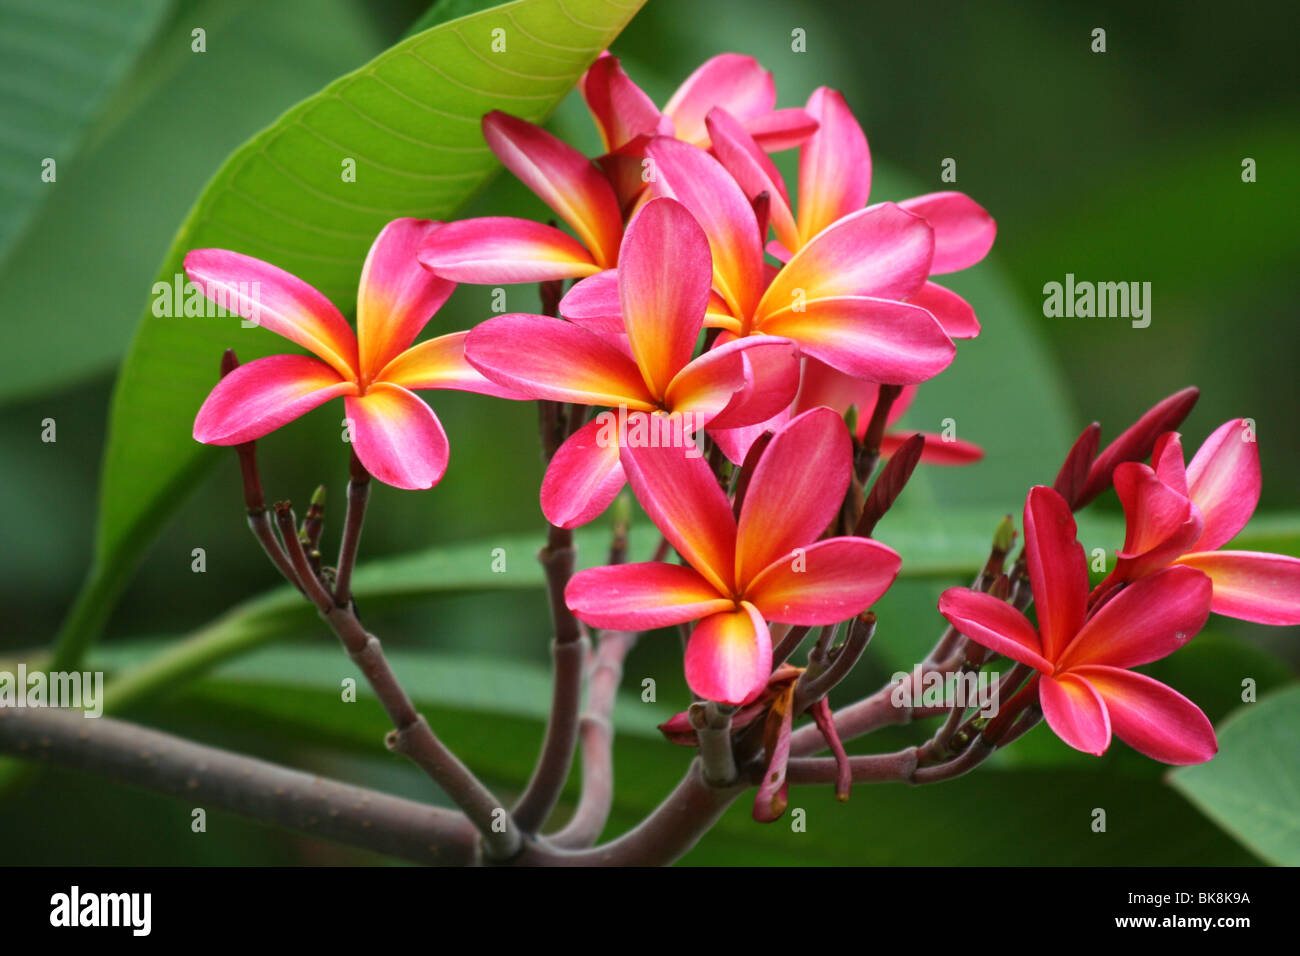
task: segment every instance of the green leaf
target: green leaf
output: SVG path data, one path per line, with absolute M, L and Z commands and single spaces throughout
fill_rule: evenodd
M 1209 763 L 1179 769 L 1170 775 L 1172 784 L 1213 820 L 1262 857 L 1278 865 L 1300 866 L 1300 685 L 1294 685 L 1239 708 L 1218 730 L 1219 754 Z
M 16 245 L 0 258 L 0 296 L 10 316 L 48 316 L 50 321 L 13 321 L 0 360 L 0 401 L 23 400 L 108 371 L 126 351 L 141 308 L 148 302 L 151 281 L 188 209 L 226 156 L 288 109 L 346 71 L 367 62 L 388 45 L 364 8 L 351 0 L 280 0 L 272 4 L 242 0 L 182 0 L 156 34 L 129 77 L 102 106 L 74 153 L 59 152 L 57 184 L 42 184 L 47 197 Z M 194 52 L 191 33 L 198 25 L 206 29 L 205 52 Z M 98 23 L 120 4 L 96 3 Z M 79 29 L 72 21 L 49 33 L 62 41 L 64 30 Z M 49 330 L 55 320 L 61 333 L 52 348 Z M 57 91 L 57 76 L 45 85 Z
M 158 277 L 169 284 L 180 271 L 187 249 L 222 246 L 266 259 L 306 279 L 346 310 L 354 305 L 357 278 L 369 244 L 385 222 L 399 216 L 446 217 L 497 168 L 480 135 L 480 115 L 498 106 L 531 120 L 542 120 L 640 6 L 605 0 L 520 0 L 432 28 L 405 41 L 297 106 L 226 160 L 184 223 Z M 215 381 L 217 363 L 224 348 L 235 346 L 245 361 L 277 350 L 282 343 L 261 330 L 241 329 L 238 319 L 160 318 L 147 311 L 114 390 L 94 562 L 90 577 L 60 636 L 56 664 L 74 662 L 99 628 L 107 608 L 156 531 L 216 452 L 191 439 L 192 416 Z M 508 53 L 492 53 L 493 30 L 504 29 Z M 356 182 L 344 182 L 341 172 L 344 160 L 356 160 Z
M 67 173 L 99 110 L 126 78 L 171 7 L 171 0 L 124 0 L 110 5 L 90 0 L 2 0 L 0 8 L 0 126 L 6 132 L 0 156 L 0 207 L 6 211 L 0 222 L 0 261 L 4 260 L 39 207 Z M 43 179 L 45 161 L 54 160 L 54 181 Z

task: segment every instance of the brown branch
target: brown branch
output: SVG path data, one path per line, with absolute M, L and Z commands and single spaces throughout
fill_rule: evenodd
M 350 462 L 350 478 L 347 488 L 347 504 L 345 522 L 336 569 L 334 593 L 334 603 L 347 608 L 351 601 L 351 580 L 355 567 L 370 489 L 371 477 L 353 449 Z
M 602 631 L 597 638 L 597 645 L 588 674 L 588 694 L 587 707 L 580 720 L 580 733 L 582 749 L 582 789 L 577 808 L 566 826 L 548 839 L 553 846 L 569 849 L 585 848 L 594 845 L 606 825 L 613 800 L 613 749 L 614 733 L 611 719 L 623 673 L 624 660 L 638 640 L 637 632 Z
M 459 813 L 324 778 L 107 717 L 88 719 L 76 710 L 0 708 L 0 750 L 18 757 L 105 776 L 118 782 L 184 798 L 193 806 L 222 809 L 264 823 L 282 826 L 307 835 L 424 864 L 465 865 L 477 863 L 477 833 Z

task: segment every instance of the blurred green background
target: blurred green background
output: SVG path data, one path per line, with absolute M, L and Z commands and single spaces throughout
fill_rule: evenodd
M 946 282 L 973 302 L 986 334 L 961 346 L 955 366 L 924 389 L 905 423 L 935 431 L 948 416 L 990 455 L 969 470 L 924 473 L 884 524 L 943 533 L 952 506 L 981 533 L 1020 507 L 1027 485 L 1049 481 L 1075 434 L 1095 417 L 1110 438 L 1158 398 L 1192 383 L 1203 398 L 1183 430 L 1188 451 L 1227 417 L 1256 418 L 1265 477 L 1262 506 L 1285 529 L 1300 509 L 1300 436 L 1296 429 L 1296 178 L 1300 157 L 1293 9 L 1285 4 L 1147 3 L 908 3 L 651 0 L 612 48 L 659 104 L 706 57 L 729 50 L 756 55 L 776 76 L 781 106 L 800 105 L 818 84 L 841 88 L 867 132 L 876 166 L 873 201 L 954 187 L 970 194 L 998 219 L 999 238 L 988 260 Z M 57 185 L 23 218 L 6 208 L 0 269 L 0 438 L 3 442 L 0 659 L 49 642 L 88 568 L 112 382 L 169 241 L 200 190 L 230 152 L 290 106 L 395 43 L 428 5 L 394 0 L 276 0 L 267 3 L 134 0 L 113 13 L 69 1 L 122 52 L 111 78 L 78 79 L 75 43 L 44 59 L 38 4 L 5 1 L 1 85 L 39 88 L 55 109 L 94 105 L 70 131 Z M 365 613 L 443 736 L 504 795 L 519 790 L 538 745 L 547 696 L 548 637 L 543 592 L 488 577 L 491 547 L 507 547 L 508 580 L 533 579 L 532 552 L 542 541 L 534 408 L 454 393 L 427 393 L 452 438 L 452 467 L 435 493 L 374 489 L 362 561 L 473 540 L 450 565 L 482 580 L 416 601 L 386 601 Z M 808 833 L 751 823 L 744 799 L 687 863 L 1249 863 L 1282 855 L 1240 846 L 1162 779 L 1165 771 L 1117 743 L 1103 760 L 1080 757 L 1039 728 L 982 773 L 935 788 L 859 787 L 846 807 L 824 790 L 795 790 L 790 804 L 808 809 Z M 337 682 L 352 672 L 331 638 L 306 611 L 282 614 L 284 641 L 167 692 L 126 716 L 213 742 L 428 799 L 421 777 L 381 749 L 383 716 L 373 701 L 341 705 Z M 191 834 L 187 805 L 72 774 L 47 772 L 0 797 L 0 863 L 222 863 L 375 862 L 358 854 L 212 813 L 206 834 Z M 138 659 L 278 583 L 244 526 L 234 455 L 222 455 L 151 547 L 110 619 L 95 660 L 110 669 Z M 647 635 L 627 663 L 628 699 L 619 707 L 618 802 L 609 833 L 633 822 L 680 776 L 689 754 L 660 740 L 653 726 L 687 702 L 675 635 Z M 1254 677 L 1262 691 L 1295 683 L 1298 629 L 1267 629 L 1214 618 L 1202 639 L 1150 671 L 1197 700 L 1216 723 L 1239 704 L 1241 679 Z M 276 433 L 259 447 L 268 496 L 304 502 L 319 482 L 334 495 L 325 541 L 335 547 L 345 467 L 334 404 Z M 926 650 L 937 632 L 936 595 L 962 577 L 938 572 L 903 580 L 878 606 L 883 625 L 870 653 L 835 700 L 871 690 Z M 1042 286 L 1069 273 L 1081 280 L 1151 282 L 1152 325 L 1134 330 L 1124 319 L 1045 319 Z M 464 214 L 550 215 L 508 175 L 474 198 Z M 466 327 L 488 316 L 490 289 L 463 286 L 429 326 L 434 334 Z M 31 176 L 18 125 L 0 140 L 0 195 L 21 197 Z M 580 101 L 572 95 L 557 110 L 551 128 L 593 154 L 597 141 Z M 209 30 L 206 57 L 187 56 L 193 24 Z M 511 288 L 509 309 L 532 311 L 533 290 Z M 869 740 L 873 750 L 920 738 L 902 731 Z M 1094 807 L 1108 809 L 1108 833 L 1089 830 Z M 636 696 L 645 677 L 657 681 L 655 704 Z M 957 183 L 939 181 L 943 159 L 956 159 Z M 1271 546 L 1295 555 L 1296 539 L 1281 531 Z M 57 443 L 40 441 L 45 418 L 57 421 Z M 1244 157 L 1257 161 L 1257 182 L 1241 181 Z M 1106 29 L 1106 53 L 1090 51 L 1095 27 Z M 793 29 L 805 30 L 808 53 L 791 51 Z M 193 548 L 206 550 L 206 572 L 191 572 Z M 795 153 L 777 157 L 792 185 Z M 982 559 L 974 546 L 954 566 Z

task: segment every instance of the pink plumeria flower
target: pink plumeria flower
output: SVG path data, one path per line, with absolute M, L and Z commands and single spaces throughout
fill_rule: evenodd
M 262 260 L 223 249 L 190 250 L 185 259 L 186 275 L 210 297 L 313 353 L 314 357 L 298 354 L 275 355 L 243 364 L 221 380 L 198 411 L 193 438 L 206 444 L 237 445 L 263 436 L 333 398 L 344 397 L 354 451 L 370 473 L 383 482 L 404 489 L 427 489 L 436 484 L 447 470 L 449 443 L 437 416 L 412 390 L 451 389 L 507 397 L 518 397 L 482 376 L 464 360 L 465 331 L 410 344 L 456 286 L 419 267 L 415 256 L 421 242 L 442 225 L 438 222 L 400 218 L 387 224 L 372 244 L 359 280 L 356 335 L 340 312 L 324 295 L 300 279 Z
M 766 192 L 771 224 L 777 239 L 767 247 L 778 260 L 787 261 L 833 224 L 864 209 L 870 193 L 872 167 L 867 138 L 839 92 L 822 86 L 812 93 L 806 109 L 819 125 L 800 151 L 797 208 L 792 205 L 783 177 L 746 129 L 725 109 L 714 109 L 706 119 L 715 154 L 736 180 L 750 200 Z M 929 275 L 957 272 L 978 262 L 989 252 L 996 235 L 996 223 L 986 211 L 962 192 L 942 191 L 904 200 L 897 206 L 924 218 L 934 229 L 934 243 Z M 953 339 L 972 338 L 981 330 L 972 308 L 960 295 L 926 280 L 906 300 L 931 312 Z
M 1155 468 L 1139 462 L 1121 463 L 1114 471 L 1114 484 L 1126 515 L 1126 540 L 1114 570 L 1096 591 L 1096 599 L 1106 596 L 1115 586 L 1138 580 L 1171 564 L 1190 566 L 1207 574 L 1213 583 L 1212 611 L 1225 616 L 1271 625 L 1300 625 L 1300 558 L 1269 553 L 1219 550 L 1243 529 L 1255 511 L 1262 490 L 1258 446 L 1252 423 L 1236 418 L 1221 425 L 1206 440 L 1186 467 L 1179 434 L 1169 431 L 1158 440 L 1151 456 Z
M 540 127 L 497 110 L 484 115 L 481 125 L 486 142 L 498 159 L 570 226 L 577 238 L 549 225 L 512 217 L 485 217 L 456 221 L 430 235 L 419 254 L 420 263 L 440 276 L 460 282 L 484 284 L 536 282 L 588 276 L 616 266 L 624 224 L 620 204 L 608 179 L 587 157 Z
M 740 706 L 763 693 L 772 671 L 772 647 L 767 621 L 804 625 L 828 624 L 854 617 L 882 595 L 896 578 L 902 561 L 896 552 L 876 541 L 849 536 L 818 540 L 841 507 L 850 478 L 851 442 L 841 417 L 822 407 L 801 415 L 776 433 L 758 461 L 737 518 L 705 461 L 684 456 L 679 448 L 626 448 L 623 464 L 636 496 L 656 525 L 685 561 L 687 566 L 653 562 L 591 568 L 574 576 L 566 591 L 566 602 L 578 617 L 594 627 L 640 630 L 697 621 L 686 648 L 685 671 L 690 688 L 702 698 Z
M 552 459 L 541 488 L 542 511 L 554 525 L 571 527 L 588 522 L 608 506 L 626 482 L 620 462 L 622 446 L 640 440 L 660 442 L 665 435 L 684 448 L 696 430 L 730 428 L 767 419 L 793 399 L 799 376 L 797 349 L 788 339 L 755 336 L 692 358 L 703 323 L 711 276 L 708 242 L 699 226 L 681 204 L 665 198 L 645 205 L 629 226 L 622 245 L 617 281 L 622 306 L 618 329 L 603 335 L 578 325 L 543 316 L 515 314 L 489 319 L 469 333 L 466 359 L 490 379 L 527 397 L 619 409 L 595 417 L 566 440 Z
M 956 629 L 976 643 L 1035 669 L 1042 712 L 1052 730 L 1070 747 L 1099 756 L 1108 749 L 1113 733 L 1141 753 L 1168 764 L 1192 764 L 1207 761 L 1218 751 L 1213 728 L 1201 709 L 1173 689 L 1131 669 L 1167 656 L 1188 642 L 1203 626 L 1209 614 L 1212 584 L 1206 575 L 1190 567 L 1169 567 L 1137 582 L 1088 615 L 1088 579 L 1083 549 L 1076 539 L 1076 525 L 1066 500 L 1049 487 L 1032 488 L 1023 511 L 1028 571 L 1039 623 L 1037 630 L 1021 612 L 994 596 L 960 587 L 947 589 L 940 598 L 939 609 Z
M 647 94 L 627 76 L 617 58 L 604 53 L 581 78 L 578 87 L 591 113 L 606 152 L 599 160 L 627 209 L 644 189 L 642 159 L 647 138 L 657 135 L 669 136 L 706 148 L 711 144 L 705 119 L 712 108 L 721 107 L 734 117 L 761 148 L 770 152 L 795 147 L 807 139 L 818 125 L 804 109 L 776 109 L 776 88 L 771 74 L 751 57 L 733 53 L 720 54 L 706 61 L 677 89 L 661 112 Z
M 932 230 L 925 220 L 889 203 L 857 212 L 823 231 L 772 277 L 764 263 L 761 234 L 755 212 L 732 176 L 707 152 L 678 140 L 658 137 L 647 146 L 647 155 L 654 163 L 653 193 L 679 200 L 703 227 L 712 253 L 714 291 L 709 300 L 706 325 L 723 329 L 719 343 L 750 335 L 775 335 L 795 340 L 803 352 L 855 377 L 894 384 L 912 384 L 929 379 L 947 367 L 956 353 L 952 341 L 927 309 L 903 302 L 926 282 L 933 250 Z M 605 273 L 577 283 L 561 304 L 561 313 L 574 322 L 601 328 L 616 320 L 620 306 L 615 278 Z

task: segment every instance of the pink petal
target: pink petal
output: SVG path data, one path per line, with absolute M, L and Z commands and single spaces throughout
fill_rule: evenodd
M 751 201 L 764 192 L 769 196 L 771 223 L 779 241 L 791 247 L 797 247 L 799 242 L 798 233 L 784 181 L 773 163 L 752 137 L 736 119 L 722 109 L 713 109 L 706 118 L 714 155 L 733 176 L 745 195 Z
M 672 381 L 667 392 L 667 405 L 675 411 L 692 411 L 710 427 L 726 429 L 749 425 L 767 420 L 790 404 L 798 387 L 800 371 L 797 346 L 789 340 L 767 336 L 748 336 L 718 345 L 691 362 Z
M 600 272 L 601 268 L 582 244 L 557 228 L 526 220 L 507 217 L 483 217 L 449 223 L 429 236 L 419 251 L 419 264 L 437 275 L 459 282 L 486 284 L 508 284 L 584 277 Z
M 716 589 L 691 568 L 660 562 L 648 562 L 598 567 L 578 572 L 566 587 L 565 601 L 575 615 L 593 627 L 633 630 L 643 630 L 674 625 L 732 609 L 735 605 L 733 601 L 720 597 Z
M 616 150 L 641 135 L 651 135 L 656 132 L 661 118 L 659 110 L 645 93 L 628 77 L 615 57 L 605 54 L 598 58 L 586 72 L 579 83 L 579 90 L 594 119 L 606 152 Z
M 375 377 L 376 381 L 387 382 L 412 390 L 448 389 L 475 393 L 510 399 L 524 399 L 528 396 L 490 380 L 467 362 L 464 353 L 468 332 L 462 331 L 440 336 L 420 343 L 395 356 Z
M 909 304 L 919 306 L 929 311 L 947 334 L 954 339 L 969 339 L 979 336 L 981 327 L 970 304 L 960 296 L 945 288 L 927 281 L 919 291 L 907 300 Z
M 720 611 L 700 620 L 691 633 L 685 655 L 685 671 L 689 688 L 701 698 L 733 705 L 744 704 L 764 690 L 771 672 L 772 651 L 769 631 L 759 612 L 747 601 L 730 611 Z
M 894 550 L 876 541 L 862 538 L 839 537 L 822 540 L 778 558 L 759 573 L 746 589 L 745 598 L 756 606 L 767 620 L 799 625 L 826 625 L 846 620 L 864 611 L 887 591 L 899 573 L 902 560 Z
M 622 464 L 635 494 L 651 520 L 688 563 L 703 575 L 720 593 L 729 594 L 733 592 L 736 531 L 730 504 L 703 458 L 688 456 L 684 448 L 627 446 L 623 449 Z
M 1261 486 L 1258 446 L 1252 429 L 1248 429 L 1244 420 L 1235 419 L 1223 424 L 1209 436 L 1188 465 L 1187 476 L 1190 496 L 1200 509 L 1205 523 L 1201 538 L 1191 550 L 1202 551 L 1214 550 L 1232 539 L 1248 522 L 1259 501 Z
M 651 187 L 655 195 L 677 199 L 690 211 L 708 237 L 713 260 L 714 286 L 722 296 L 732 314 L 741 319 L 751 317 L 763 286 L 762 251 L 757 221 L 751 205 L 731 175 L 707 152 L 680 141 L 658 137 L 647 146 L 647 155 L 654 163 Z
M 932 232 L 926 221 L 888 203 L 857 211 L 835 222 L 802 247 L 777 275 L 763 295 L 757 310 L 757 318 L 792 308 L 798 301 L 837 296 L 861 296 L 905 300 L 919 292 L 928 275 L 932 250 Z
M 858 409 L 858 438 L 862 440 L 878 400 L 880 383 L 848 375 L 814 358 L 804 356 L 803 373 L 799 391 L 794 407 L 796 413 L 824 405 L 843 415 L 852 405 Z M 903 415 L 914 399 L 917 391 L 916 385 L 904 387 L 889 409 L 886 425 L 892 425 Z
M 737 465 L 742 465 L 753 443 L 766 431 L 774 432 L 785 425 L 791 418 L 790 408 L 785 408 L 768 420 L 750 426 L 710 429 L 709 435 L 722 451 L 728 460 Z
M 1179 433 L 1170 431 L 1158 438 L 1152 452 L 1152 466 L 1158 478 L 1177 493 L 1185 497 L 1189 497 L 1184 456 Z
M 1044 715 L 1051 729 L 1067 744 L 1077 750 L 1099 756 L 1108 749 L 1111 739 L 1111 724 L 1106 705 L 1097 691 L 1085 680 L 1072 674 L 1062 674 L 1058 678 L 1040 677 L 1040 701 Z
M 662 112 L 673 120 L 676 137 L 689 143 L 708 145 L 708 135 L 705 122 L 708 112 L 715 107 L 722 107 L 742 122 L 772 112 L 776 101 L 775 85 L 771 75 L 754 58 L 733 53 L 725 53 L 709 59 L 687 78 L 669 100 Z
M 1128 462 L 1117 467 L 1113 478 L 1115 489 L 1123 506 L 1126 520 L 1126 540 L 1112 577 L 1118 580 L 1130 580 L 1165 566 L 1192 547 L 1201 535 L 1202 515 L 1191 501 L 1160 480 L 1149 466 L 1135 462 Z
M 200 408 L 193 429 L 194 440 L 208 444 L 228 446 L 256 439 L 297 418 L 332 398 L 356 393 L 358 389 L 353 381 L 341 378 L 331 367 L 312 357 L 300 355 L 278 355 L 256 360 L 240 366 L 221 379 Z
M 1173 566 L 1130 584 L 1096 611 L 1056 661 L 1059 670 L 1094 664 L 1124 668 L 1138 666 L 1167 656 L 1182 647 L 1201 630 L 1210 612 L 1211 582 L 1207 576 L 1189 567 Z
M 1024 529 L 1028 571 L 1034 598 L 1045 657 L 1054 662 L 1082 627 L 1089 588 L 1084 552 L 1077 540 L 1077 529 L 1069 507 L 1060 495 L 1047 486 L 1035 486 L 1028 495 L 1024 510 Z
M 366 384 L 376 380 L 379 372 L 389 361 L 409 347 L 431 317 L 453 292 L 455 283 L 437 276 L 419 264 L 418 255 L 425 240 L 441 227 L 441 222 L 400 217 L 388 223 L 371 246 L 363 267 L 358 287 L 357 318 L 361 381 Z
M 1178 561 L 1209 575 L 1213 583 L 1212 612 L 1226 616 L 1269 625 L 1300 625 L 1300 558 L 1268 553 L 1239 551 L 1194 552 L 1183 556 Z
M 817 131 L 800 150 L 798 208 L 799 241 L 795 245 L 785 244 L 793 250 L 807 243 L 816 235 L 836 221 L 863 208 L 869 195 L 872 170 L 870 153 L 865 135 L 840 93 L 823 86 L 812 92 L 806 110 L 819 124 Z
M 620 442 L 615 412 L 606 411 L 571 435 L 560 447 L 550 461 L 540 489 L 540 500 L 543 513 L 551 524 L 564 528 L 571 528 L 586 524 L 605 511 L 625 484 L 625 476 L 620 463 Z
M 598 168 L 577 150 L 535 125 L 500 111 L 491 111 L 482 118 L 483 136 L 497 158 L 573 229 L 599 266 L 609 268 L 616 264 L 623 223 L 618 201 L 608 181 Z
M 381 383 L 373 386 L 363 395 L 346 397 L 347 415 L 353 426 L 353 447 L 360 461 L 375 478 L 394 487 L 413 490 L 431 488 L 440 481 L 446 470 L 449 457 L 449 447 L 446 435 L 433 410 L 413 393 L 399 386 Z
M 1203 763 L 1217 754 L 1217 742 L 1211 722 L 1194 703 L 1167 686 L 1145 675 L 1113 667 L 1092 666 L 1078 669 L 1077 674 L 1089 683 L 1102 698 L 1115 734 L 1136 750 L 1153 759 L 1175 765 Z
M 358 361 L 356 338 L 344 317 L 326 297 L 296 276 L 256 258 L 221 249 L 195 249 L 186 254 L 184 266 L 188 278 L 203 290 L 205 296 L 227 309 L 309 350 L 331 366 L 344 378 L 355 378 Z
M 618 348 L 591 331 L 563 321 L 541 316 L 518 314 L 491 318 L 471 330 L 466 341 L 466 359 L 489 379 L 531 397 L 593 405 L 626 405 L 631 409 L 649 411 L 655 407 L 636 364 Z
M 829 408 L 816 408 L 794 418 L 774 436 L 755 469 L 739 517 L 736 550 L 736 582 L 742 589 L 770 564 L 797 547 L 807 547 L 816 541 L 841 508 L 850 477 L 852 445 L 842 418 Z
M 920 460 L 924 463 L 939 466 L 962 466 L 979 462 L 984 456 L 984 450 L 976 444 L 959 439 L 949 439 L 939 434 L 922 433 L 924 443 Z M 891 457 L 903 443 L 911 438 L 913 433 L 902 431 L 895 433 L 888 433 L 882 438 L 881 451 L 883 457 Z
M 798 344 L 802 352 L 852 377 L 893 384 L 911 384 L 925 381 L 940 373 L 955 359 L 955 345 L 928 311 L 915 305 L 882 298 L 843 295 L 811 299 L 801 303 L 801 310 L 790 307 L 764 316 L 757 328 L 765 334 L 787 337 Z
M 743 121 L 743 126 L 760 148 L 769 153 L 801 146 L 818 128 L 818 122 L 802 108 L 787 108 L 777 110 Z
M 565 319 L 603 335 L 626 335 L 626 328 L 622 315 L 617 270 L 607 270 L 583 279 L 572 286 L 559 303 L 559 312 Z
M 1148 456 L 1159 436 L 1178 427 L 1193 407 L 1200 393 L 1192 386 L 1165 398 L 1142 415 L 1140 419 L 1122 433 L 1097 456 L 1090 469 L 1087 482 L 1074 505 L 1079 509 L 1110 487 L 1116 467 L 1123 462 L 1141 460 Z
M 684 206 L 669 198 L 654 199 L 642 207 L 628 226 L 620 253 L 618 276 L 621 310 L 632 350 L 647 386 L 656 398 L 663 398 L 674 375 L 690 362 L 702 325 L 710 291 L 712 270 L 708 239 Z
M 930 274 L 950 273 L 966 268 L 980 261 L 991 250 L 996 234 L 996 223 L 984 209 L 963 193 L 950 191 L 927 194 L 900 202 L 901 207 L 924 217 L 934 229 L 934 258 Z
M 952 587 L 941 593 L 938 606 L 941 614 L 961 633 L 977 644 L 1050 675 L 1054 667 L 1044 656 L 1038 634 L 1025 616 L 1005 602 L 988 594 L 961 587 Z

